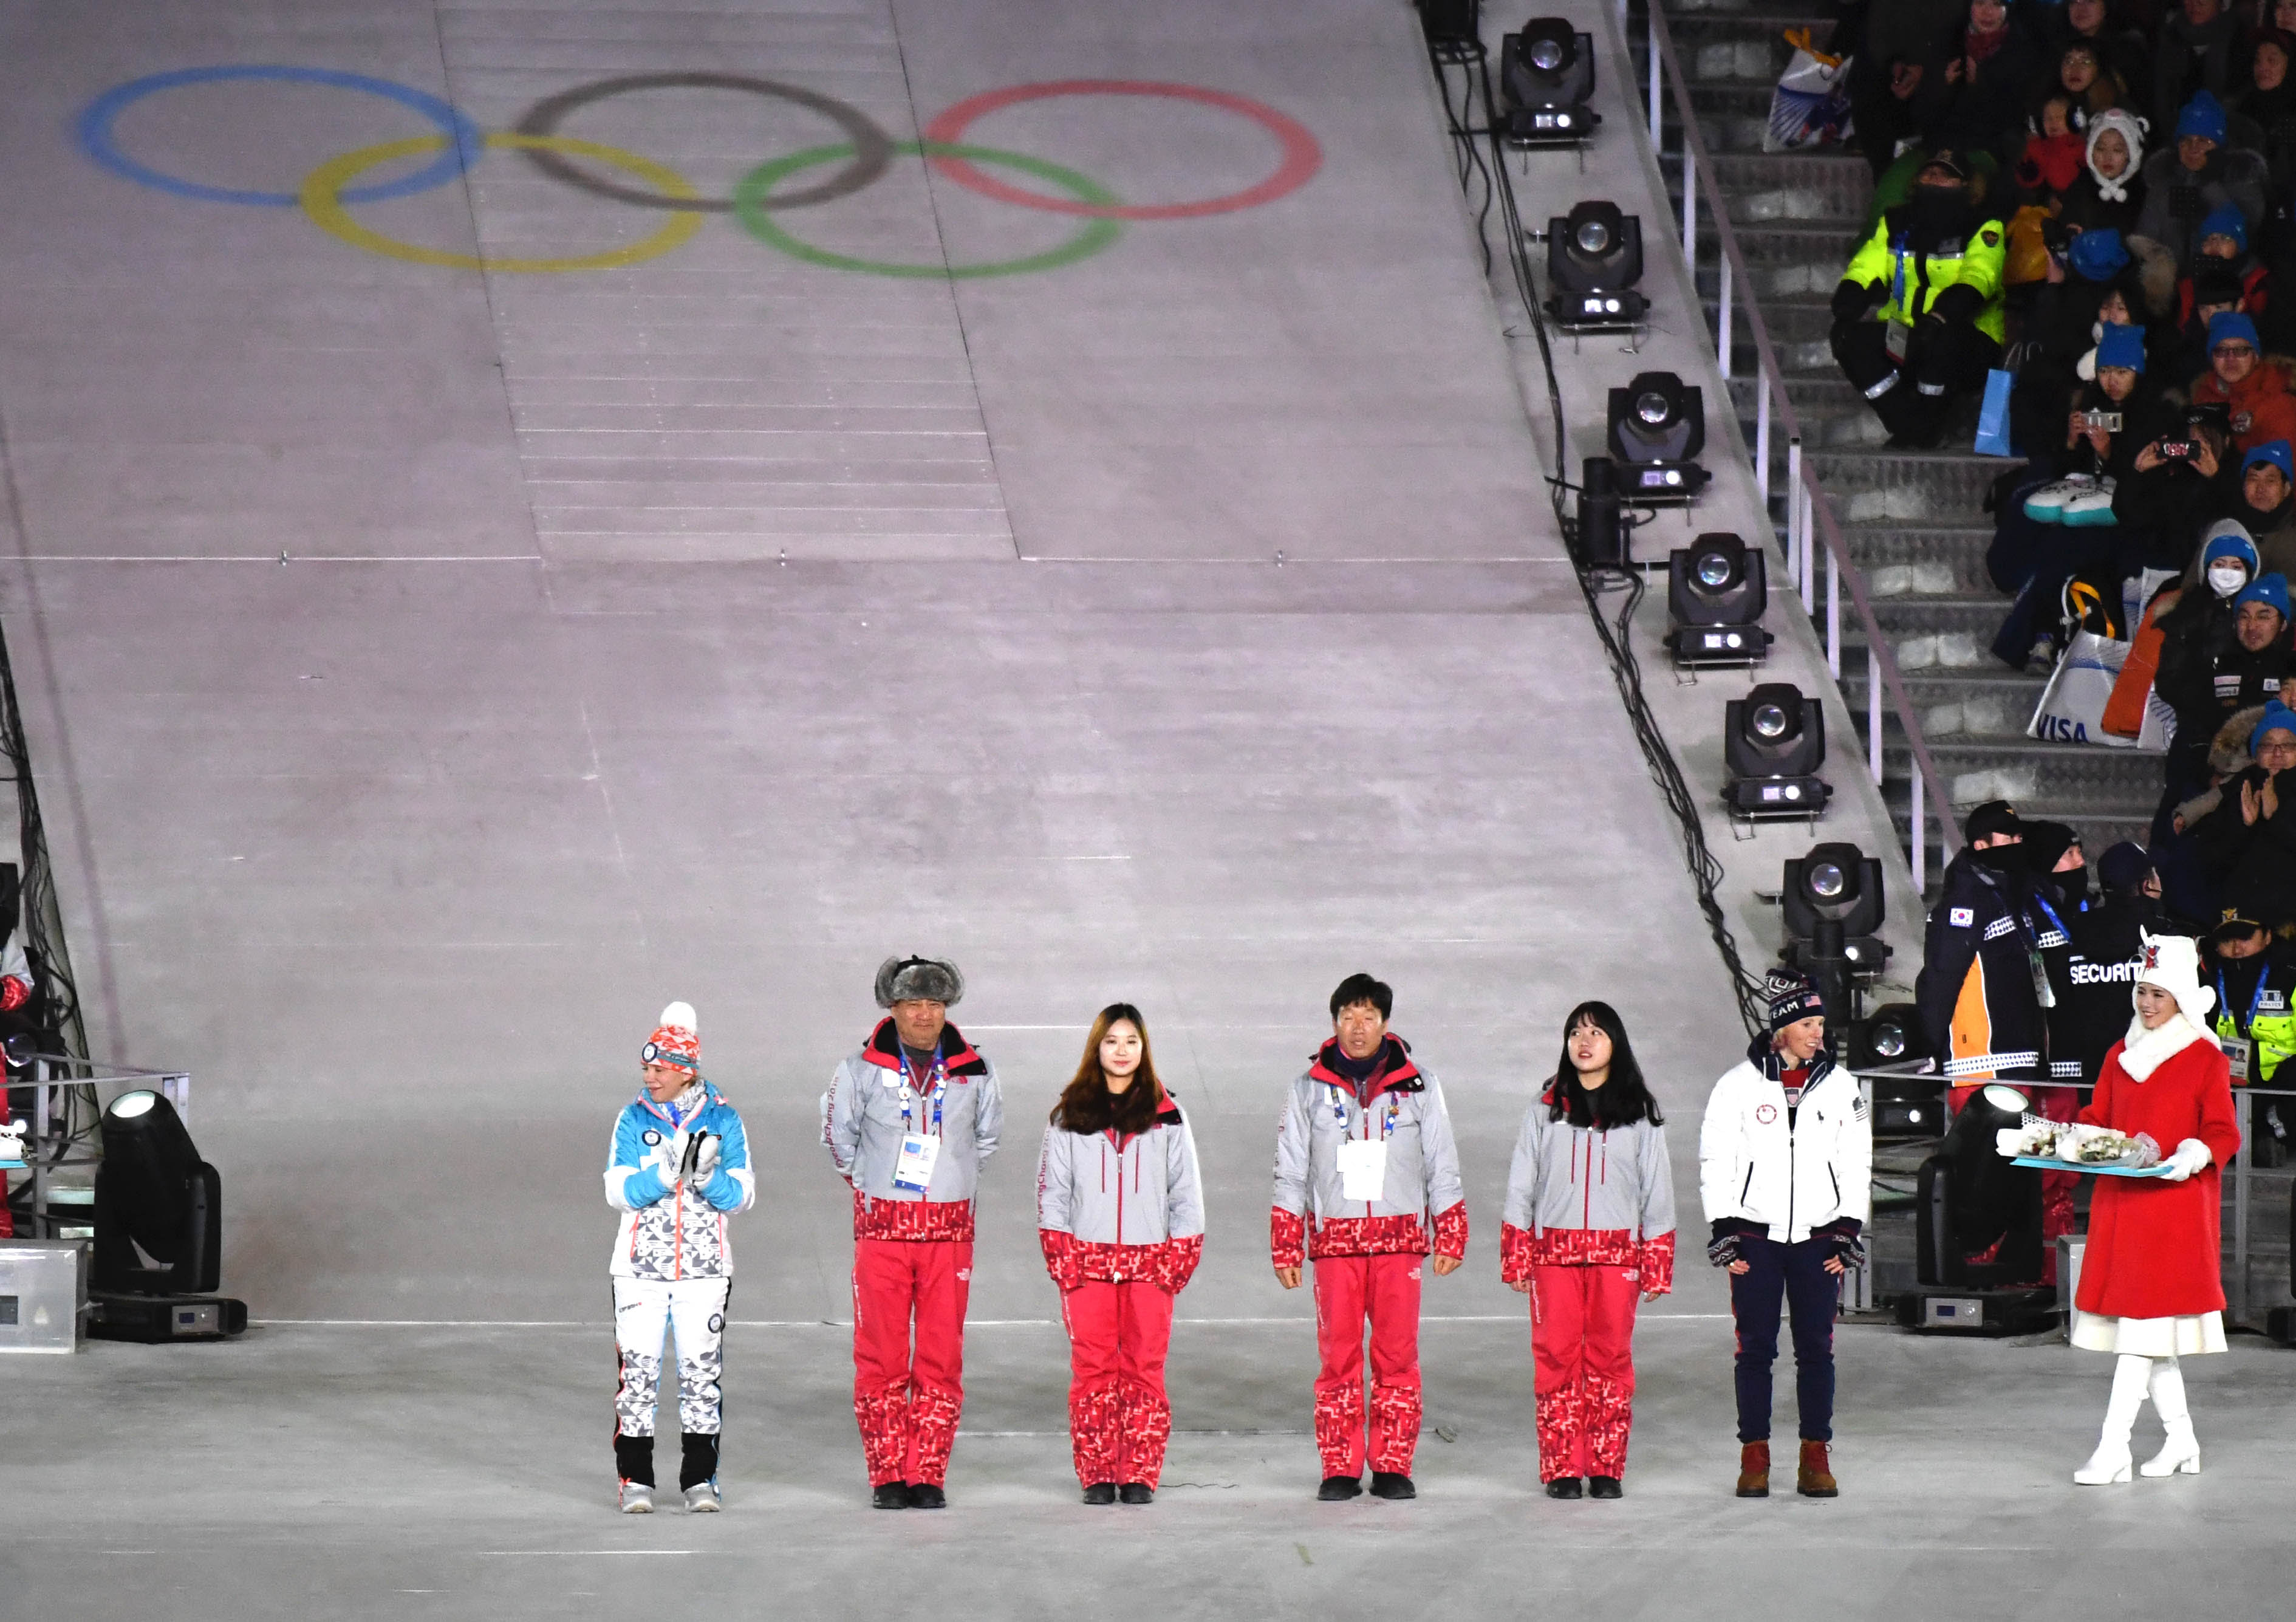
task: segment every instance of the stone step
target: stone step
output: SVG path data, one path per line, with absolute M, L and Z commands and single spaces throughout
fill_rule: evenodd
M 1901 671 L 1902 679 L 1925 737 L 1931 741 L 1949 739 L 2021 748 L 2026 729 L 2045 687 L 2045 679 L 2010 672 L 1996 665 L 1992 669 L 1938 669 Z M 1841 687 L 1845 701 L 1860 718 L 1866 715 L 1867 688 L 1863 657 L 1846 660 Z M 1885 699 L 1883 712 L 1885 745 L 1901 735 L 1901 722 Z
M 1734 230 L 1743 262 L 1754 281 L 1757 299 L 1816 297 L 1828 301 L 1859 241 L 1857 228 L 1851 222 L 1740 225 L 1734 219 Z M 1702 230 L 1697 275 L 1702 291 L 1710 298 L 1718 293 L 1721 250 L 1715 233 Z M 1678 195 L 1669 222 L 1669 231 L 1678 230 Z
M 1945 525 L 1849 525 L 1844 533 L 1852 557 L 1866 578 L 1868 592 L 1879 609 L 1882 601 L 1914 597 L 1992 597 L 2005 613 L 2008 599 L 1996 594 L 1983 561 L 1994 536 L 1988 527 Z
M 1733 225 L 1740 230 L 1775 225 L 1830 225 L 1849 231 L 1867 217 L 1872 193 L 1870 172 L 1862 158 L 1843 152 L 1767 154 L 1733 151 L 1714 155 L 1711 173 L 1727 201 Z M 1680 219 L 1679 164 L 1661 164 L 1668 185 L 1671 217 Z
M 1852 451 L 1826 448 L 1805 453 L 1824 488 L 1832 497 L 1836 520 L 1851 524 L 1888 520 L 1952 527 L 1980 519 L 1987 492 L 2010 463 L 1959 450 L 1919 451 L 1883 449 Z M 1967 442 L 1958 431 L 1948 437 L 1948 445 Z
M 1999 742 L 1978 742 L 1948 734 L 1926 739 L 1932 763 L 1946 780 L 1950 802 L 1963 807 L 1997 798 L 2010 800 L 2022 810 L 2030 801 L 2081 808 L 2081 815 L 2122 823 L 2148 820 L 2161 794 L 2164 766 L 2161 755 L 2093 745 L 2056 743 L 2021 737 Z M 1884 736 L 1884 777 L 1910 778 L 1911 752 Z

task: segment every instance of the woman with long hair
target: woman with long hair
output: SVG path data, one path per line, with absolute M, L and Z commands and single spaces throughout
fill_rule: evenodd
M 1672 1290 L 1676 1208 L 1662 1115 L 1646 1085 L 1620 1015 L 1606 1003 L 1588 1000 L 1573 1010 L 1564 1024 L 1562 1051 L 1555 1073 L 1526 1114 L 1513 1156 L 1502 1227 L 1502 1280 L 1530 1298 L 1540 1472 L 1550 1497 L 1578 1498 L 1584 1476 L 1595 1498 L 1621 1497 L 1634 1385 L 1631 1345 L 1636 1307 Z
M 1205 1217 L 1193 1135 L 1155 1072 L 1144 1019 L 1132 1004 L 1118 1002 L 1099 1012 L 1076 1072 L 1049 1117 L 1037 1177 L 1040 1240 L 1048 1271 L 1062 1292 L 1062 1316 L 1071 1341 L 1070 1427 L 1075 1467 L 1086 1504 L 1150 1503 L 1158 1483 L 1171 1423 L 1163 1376 L 1175 1298 L 1201 1259 Z

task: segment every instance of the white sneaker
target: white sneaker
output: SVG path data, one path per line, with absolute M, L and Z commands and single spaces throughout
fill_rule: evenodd
M 2072 496 L 2062 504 L 2060 521 L 2067 527 L 2097 527 L 2117 525 L 2117 518 L 2113 510 L 2114 480 L 2106 478 L 2101 487 Z
M 2176 1473 L 2199 1474 L 2201 1467 L 2200 1449 L 2191 1424 L 2188 1421 L 2180 1425 L 2172 1424 L 2169 1427 L 2167 1441 L 2161 1451 L 2141 1467 L 2141 1473 L 2147 1478 L 2164 1478 Z
M 2103 1485 L 2126 1483 L 2131 1480 L 2133 1456 L 2126 1443 L 2102 1442 L 2087 1462 L 2073 1473 L 2073 1481 L 2079 1485 Z
M 2074 474 L 2036 490 L 2026 498 L 2023 508 L 2026 517 L 2038 522 L 2061 523 L 2066 504 L 2077 496 L 2093 493 L 2097 487 L 2097 480 L 2090 475 Z
M 652 1487 L 649 1485 L 624 1479 L 619 1482 L 619 1511 L 625 1514 L 651 1514 L 653 1510 Z
M 684 1489 L 685 1507 L 689 1513 L 716 1513 L 723 1509 L 722 1498 L 716 1483 L 713 1479 L 695 1484 Z

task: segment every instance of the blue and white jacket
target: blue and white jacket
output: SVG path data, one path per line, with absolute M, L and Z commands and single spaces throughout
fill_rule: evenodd
M 657 1104 L 643 1092 L 621 1111 L 615 1128 L 604 1177 L 605 1199 L 624 1214 L 610 1272 L 616 1276 L 663 1280 L 730 1276 L 734 1271 L 726 1219 L 750 1208 L 756 1192 L 742 1119 L 710 1083 L 699 1079 L 671 1104 Z M 682 1184 L 674 1181 L 691 1144 L 699 1139 L 695 1173 Z

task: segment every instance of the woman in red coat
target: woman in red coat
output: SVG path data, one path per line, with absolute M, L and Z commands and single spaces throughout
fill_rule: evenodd
M 2199 1471 L 2200 1454 L 2187 1410 L 2178 1357 L 2223 1350 L 2219 1171 L 2239 1151 L 2240 1140 L 2225 1055 L 2204 1025 L 2215 991 L 2198 983 L 2198 946 L 2185 937 L 2146 937 L 2130 1030 L 2106 1055 L 2091 1102 L 2078 1119 L 2154 1141 L 2169 1169 L 2160 1179 L 2099 1176 L 2076 1298 L 2072 1339 L 2076 1347 L 2119 1354 L 2114 1381 L 2099 1446 L 2073 1479 L 2085 1486 L 2128 1481 L 2131 1472 L 2130 1436 L 2137 1411 L 2148 1391 L 2167 1433 L 2166 1446 L 2141 1469 L 2148 1478 Z

